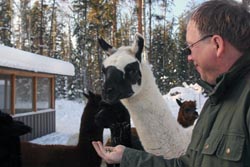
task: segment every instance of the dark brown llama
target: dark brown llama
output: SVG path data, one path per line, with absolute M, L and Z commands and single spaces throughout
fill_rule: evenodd
M 101 162 L 101 158 L 98 156 L 91 143 L 93 141 L 103 140 L 103 128 L 97 127 L 94 121 L 95 114 L 99 111 L 99 104 L 101 100 L 101 96 L 97 94 L 93 94 L 93 93 L 89 91 L 89 94 L 85 94 L 88 100 L 83 113 L 81 120 L 79 139 L 77 146 L 55 145 L 43 145 L 35 144 L 28 142 L 24 142 L 21 144 L 21 148 L 23 167 L 100 167 Z
M 197 111 L 196 110 L 196 101 L 186 101 L 182 102 L 178 99 L 176 99 L 177 104 L 180 106 L 178 114 L 177 121 L 185 128 L 192 126 L 197 118 L 198 118 L 199 115 Z

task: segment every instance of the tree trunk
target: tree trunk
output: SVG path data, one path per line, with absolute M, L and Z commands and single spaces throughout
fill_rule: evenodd
M 138 32 L 142 34 L 142 0 L 137 0 L 137 10 L 138 24 Z
M 55 44 L 54 41 L 56 40 L 54 40 L 56 36 L 56 32 L 54 23 L 55 11 L 55 0 L 53 0 L 52 8 L 51 23 L 50 31 L 49 36 L 49 43 L 48 56 L 51 57 L 53 56 L 55 48 Z
M 116 46 L 117 48 L 117 35 L 116 37 L 117 29 L 117 2 L 116 1 L 118 0 L 113 0 L 113 5 L 114 3 L 113 7 L 114 11 L 113 9 L 113 17 L 112 22 L 113 30 L 112 31 L 113 37 L 112 42 L 113 40 L 113 46 Z
M 40 51 L 39 53 L 42 55 L 43 55 L 43 0 L 41 0 L 41 9 L 40 14 L 41 12 L 40 21 L 40 32 L 39 43 L 40 47 L 39 45 Z
M 149 51 L 148 56 L 148 60 L 151 64 L 152 47 L 152 1 L 150 0 L 148 1 L 149 5 Z

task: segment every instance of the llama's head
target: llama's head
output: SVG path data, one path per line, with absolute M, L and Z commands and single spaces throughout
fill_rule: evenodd
M 141 56 L 143 50 L 144 44 L 144 39 L 140 34 L 136 34 L 134 42 L 132 46 L 123 46 L 117 49 L 108 44 L 107 42 L 102 39 L 98 39 L 99 43 L 103 50 L 107 52 L 109 56 L 104 60 L 102 70 L 105 78 L 104 79 L 103 90 L 102 94 L 103 96 L 103 100 L 109 103 L 114 103 L 121 99 L 127 98 L 132 96 L 139 92 L 142 83 L 141 62 L 142 57 Z
M 88 93 L 83 93 L 86 98 L 88 99 L 86 104 L 84 110 L 81 120 L 81 128 L 85 129 L 83 130 L 89 133 L 95 133 L 97 128 L 96 128 L 97 126 L 94 121 L 95 120 L 95 116 L 99 111 L 100 104 L 101 100 L 101 95 L 97 94 L 92 93 L 94 92 L 88 91 Z M 82 132 L 82 129 L 81 130 Z
M 128 111 L 125 107 L 121 102 L 118 102 L 113 104 L 109 104 L 105 102 L 101 102 L 100 107 L 100 111 L 96 114 L 95 119 L 96 124 L 101 127 L 106 128 L 110 128 L 114 127 L 119 124 L 130 124 L 130 117 Z
M 176 99 L 177 104 L 180 106 L 180 109 L 179 109 L 177 121 L 184 127 L 186 128 L 193 125 L 195 120 L 199 117 L 197 116 L 199 116 L 197 111 L 196 110 L 196 101 L 186 101 L 182 102 L 178 99 Z
M 0 111 L 0 136 L 20 136 L 25 134 L 31 132 L 31 127 L 28 126 L 23 123 L 23 122 L 15 120 L 8 114 Z

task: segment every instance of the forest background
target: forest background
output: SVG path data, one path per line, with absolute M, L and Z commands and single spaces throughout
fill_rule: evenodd
M 199 77 L 192 64 L 187 62 L 187 57 L 182 50 L 185 46 L 185 19 L 188 14 L 201 0 L 189 0 L 187 7 L 179 17 L 173 15 L 175 0 L 0 0 L 0 44 L 42 55 L 71 62 L 75 67 L 75 76 L 71 77 L 61 76 L 57 77 L 56 84 L 56 98 L 66 98 L 71 100 L 82 99 L 84 89 L 91 90 L 97 93 L 101 93 L 102 81 L 103 78 L 101 68 L 103 59 L 105 59 L 105 55 L 97 43 L 97 38 L 101 37 L 117 48 L 122 45 L 131 45 L 135 32 L 140 32 L 145 38 L 145 58 L 151 65 L 158 85 L 162 94 L 166 94 L 172 87 L 181 86 L 184 81 L 189 84 L 196 83 Z M 250 5 L 250 0 L 242 0 L 246 5 Z

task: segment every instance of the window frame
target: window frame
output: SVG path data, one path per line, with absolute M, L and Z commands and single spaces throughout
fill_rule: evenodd
M 50 98 L 50 103 L 49 105 L 51 109 L 55 109 L 55 75 L 51 74 L 39 73 L 26 71 L 18 70 L 13 69 L 5 68 L 0 67 L 0 75 L 10 75 L 10 85 L 11 89 L 10 102 L 10 111 L 12 115 L 15 115 L 15 105 L 16 91 L 15 93 L 16 85 L 16 78 L 17 76 L 24 77 L 30 77 L 32 80 L 32 89 L 33 94 L 32 101 L 32 112 L 30 112 L 28 113 L 36 112 L 38 111 L 37 108 L 37 82 L 38 78 L 48 78 L 50 83 L 50 88 L 49 88 L 51 93 Z M 43 111 L 41 110 L 39 110 L 39 111 Z

